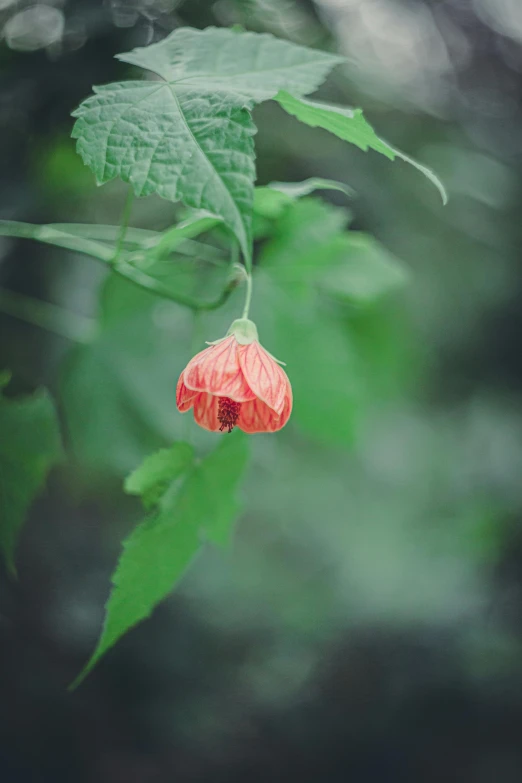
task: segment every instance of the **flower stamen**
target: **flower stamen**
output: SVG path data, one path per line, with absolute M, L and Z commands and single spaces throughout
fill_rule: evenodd
M 234 401 L 227 397 L 220 397 L 218 407 L 218 421 L 221 422 L 220 431 L 222 432 L 227 427 L 229 434 L 237 423 L 240 413 L 241 407 L 241 403 Z

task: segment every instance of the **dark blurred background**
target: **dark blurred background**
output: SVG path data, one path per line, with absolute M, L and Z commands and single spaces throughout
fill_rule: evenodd
M 36 298 L 69 312 L 72 332 L 95 328 L 105 271 L 88 258 L 28 242 L 0 239 L 1 359 L 13 372 L 12 394 L 48 386 L 58 403 L 68 455 L 31 511 L 18 548 L 18 581 L 0 573 L 0 781 L 4 783 L 161 783 L 197 781 L 313 781 L 519 783 L 522 779 L 522 252 L 522 6 L 519 0 L 167 0 L 0 0 L 0 217 L 32 222 L 119 222 L 126 188 L 115 181 L 98 190 L 70 140 L 71 112 L 95 85 L 129 77 L 131 70 L 112 55 L 160 39 L 178 26 L 241 25 L 319 48 L 333 48 L 348 57 L 320 93 L 327 100 L 364 107 L 367 118 L 388 141 L 434 168 L 448 187 L 451 202 L 443 209 L 434 189 L 412 168 L 351 147 L 324 133 L 304 127 L 269 103 L 256 110 L 258 183 L 321 176 L 341 179 L 357 191 L 352 227 L 371 233 L 411 270 L 408 285 L 367 308 L 343 311 L 338 328 L 354 353 L 355 392 L 336 376 L 335 350 L 325 383 L 334 416 L 349 416 L 351 435 L 336 443 L 318 423 L 301 426 L 298 420 L 279 435 L 253 437 L 253 461 L 243 493 L 244 509 L 231 554 L 203 552 L 177 591 L 111 651 L 76 692 L 66 690 L 94 647 L 121 540 L 139 519 L 137 503 L 122 494 L 121 479 L 149 451 L 194 428 L 174 410 L 174 383 L 190 352 L 191 314 L 161 302 L 82 345 L 12 315 Z M 173 205 L 152 197 L 134 203 L 132 224 L 161 229 L 174 219 Z M 317 373 L 319 335 L 310 348 L 299 383 L 285 354 L 296 398 L 306 393 L 306 372 Z M 233 308 L 199 322 L 200 341 L 220 337 Z M 342 194 L 323 195 L 341 207 Z

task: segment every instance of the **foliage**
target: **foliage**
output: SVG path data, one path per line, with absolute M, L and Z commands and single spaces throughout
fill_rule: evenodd
M 10 381 L 8 374 L 4 373 L 0 381 L 0 430 L 2 434 L 0 450 L 0 549 L 9 570 L 15 574 L 15 553 L 16 541 L 27 511 L 33 500 L 42 487 L 49 471 L 60 459 L 62 455 L 58 422 L 52 399 L 46 391 L 40 391 L 31 396 L 12 399 L 4 397 L 1 387 Z
M 114 588 L 108 603 L 104 628 L 96 650 L 76 683 L 86 675 L 106 651 L 130 628 L 149 615 L 158 602 L 163 599 L 182 575 L 205 541 L 221 546 L 227 546 L 231 540 L 232 529 L 239 507 L 235 497 L 238 484 L 246 466 L 247 456 L 246 438 L 237 431 L 232 437 L 222 439 L 217 449 L 201 461 L 196 461 L 194 453 L 188 444 L 181 442 L 148 457 L 140 467 L 126 479 L 126 492 L 141 495 L 146 510 L 154 509 L 123 544 L 124 549 L 113 577 Z
M 155 192 L 172 201 L 181 201 L 190 207 L 205 210 L 222 219 L 238 238 L 248 269 L 251 265 L 251 218 L 255 177 L 253 135 L 256 131 L 250 112 L 255 104 L 274 98 L 286 109 L 305 122 L 326 128 L 363 149 L 372 148 L 393 159 L 395 152 L 377 137 L 359 110 L 338 110 L 298 99 L 316 89 L 328 73 L 343 58 L 279 40 L 268 34 L 240 33 L 230 30 L 210 28 L 203 31 L 181 28 L 159 43 L 119 55 L 119 59 L 148 70 L 160 77 L 161 81 L 121 82 L 101 87 L 77 109 L 73 136 L 78 139 L 78 150 L 100 184 L 118 176 L 132 185 L 136 195 L 145 196 Z
M 77 224 L 36 225 L 0 220 L 0 235 L 25 238 L 88 255 L 110 271 L 100 290 L 97 328 L 80 339 L 62 367 L 60 392 L 71 450 L 84 471 L 103 478 L 125 476 L 125 492 L 140 496 L 147 514 L 127 540 L 114 576 L 104 628 L 98 645 L 78 682 L 125 632 L 147 616 L 174 586 L 205 542 L 227 547 L 238 510 L 237 489 L 247 462 L 246 438 L 237 433 L 222 438 L 216 449 L 214 436 L 192 434 L 188 445 L 175 406 L 175 381 L 183 362 L 204 342 L 203 329 L 211 340 L 223 335 L 238 311 L 237 288 L 247 281 L 243 317 L 248 317 L 253 280 L 256 292 L 253 309 L 268 350 L 287 362 L 296 400 L 289 430 L 323 445 L 344 446 L 353 444 L 360 413 L 372 400 L 366 379 L 374 376 L 377 363 L 372 339 L 362 339 L 354 322 L 365 313 L 371 323 L 376 307 L 408 279 L 403 264 L 366 233 L 350 230 L 351 213 L 310 195 L 319 189 L 354 194 L 347 184 L 315 176 L 303 182 L 275 182 L 255 188 L 254 105 L 272 99 L 303 123 L 325 129 L 365 151 L 372 149 L 392 160 L 399 156 L 421 169 L 446 196 L 435 175 L 380 139 L 358 109 L 348 109 L 305 99 L 343 58 L 260 34 L 213 28 L 200 31 L 182 27 L 158 43 L 118 56 L 121 61 L 148 71 L 144 81 L 124 81 L 99 87 L 74 113 L 78 151 L 100 185 L 119 176 L 138 197 L 155 194 L 186 207 L 179 221 L 161 232 L 128 227 L 131 202 L 128 197 L 121 226 Z M 7 521 L 1 539 L 7 561 L 12 564 L 15 537 L 28 505 L 58 454 L 56 421 L 49 397 L 38 395 L 20 404 L 1 399 L 1 408 L 15 434 L 5 457 L 8 468 Z M 259 253 L 253 266 L 253 238 L 258 242 Z

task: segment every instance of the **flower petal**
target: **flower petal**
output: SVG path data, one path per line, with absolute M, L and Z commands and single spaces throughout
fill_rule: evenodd
M 183 413 L 189 410 L 193 405 L 198 393 L 186 387 L 183 380 L 183 372 L 179 378 L 176 390 L 176 403 L 179 411 Z
M 199 394 L 194 402 L 194 419 L 199 426 L 210 431 L 219 431 L 221 424 L 218 418 L 219 404 L 219 397 L 204 392 Z
M 212 345 L 195 356 L 189 363 L 184 371 L 183 376 L 184 383 L 189 389 L 228 397 L 237 402 L 242 402 L 254 399 L 256 395 L 249 387 L 242 372 L 238 358 L 238 345 L 234 334 L 216 344 Z
M 255 341 L 245 346 L 241 346 L 239 353 L 239 362 L 244 376 L 248 385 L 255 393 L 258 399 L 265 403 L 278 414 L 282 413 L 287 392 L 290 387 L 290 383 L 286 374 L 279 365 L 258 342 Z
M 290 391 L 290 395 L 285 396 L 282 413 L 278 416 L 270 406 L 258 399 L 242 404 L 239 418 L 237 426 L 247 433 L 272 432 L 278 431 L 284 427 L 288 420 L 292 409 L 292 396 Z

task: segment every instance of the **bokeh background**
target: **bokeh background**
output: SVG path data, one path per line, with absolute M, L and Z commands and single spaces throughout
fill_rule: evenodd
M 391 143 L 436 169 L 450 192 L 446 209 L 429 183 L 405 164 L 358 151 L 321 131 L 304 127 L 270 103 L 256 110 L 258 183 L 321 176 L 339 179 L 355 189 L 351 228 L 372 234 L 410 272 L 407 284 L 367 303 L 333 302 L 290 312 L 285 341 L 270 324 L 275 303 L 260 276 L 252 310 L 268 349 L 287 361 L 300 411 L 281 435 L 252 437 L 252 462 L 242 492 L 244 508 L 231 553 L 203 552 L 174 594 L 112 650 L 75 693 L 66 690 L 95 645 L 121 541 L 141 517 L 137 502 L 122 493 L 122 479 L 149 451 L 182 436 L 205 448 L 207 436 L 175 411 L 173 386 L 191 351 L 220 336 L 239 307 L 240 293 L 221 311 L 194 320 L 190 312 L 106 281 L 106 272 L 88 257 L 4 237 L 0 244 L 1 360 L 14 373 L 10 394 L 47 386 L 57 401 L 68 455 L 32 509 L 18 548 L 18 582 L 0 573 L 0 780 L 4 783 L 164 783 L 298 780 L 307 781 L 518 783 L 522 778 L 522 373 L 520 342 L 522 302 L 522 6 L 515 0 L 161 0 L 0 0 L 0 217 L 33 222 L 119 222 L 126 188 L 117 181 L 97 189 L 69 139 L 72 111 L 95 85 L 129 77 L 131 70 L 112 55 L 160 39 L 178 26 L 241 25 L 316 47 L 334 48 L 348 57 L 319 94 L 327 100 L 361 106 L 376 129 Z M 158 230 L 176 217 L 174 205 L 152 198 L 134 202 L 131 224 Z M 312 240 L 297 241 L 277 250 L 295 265 Z M 342 193 L 322 193 L 322 201 L 346 209 Z M 59 319 L 39 310 L 35 300 L 61 307 Z M 300 294 L 289 272 L 283 284 L 290 301 Z M 321 240 L 321 215 L 313 237 Z

